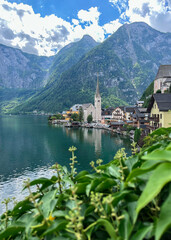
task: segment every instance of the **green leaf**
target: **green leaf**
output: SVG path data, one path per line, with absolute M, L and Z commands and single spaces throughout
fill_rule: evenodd
M 52 212 L 57 202 L 57 199 L 55 199 L 57 191 L 58 190 L 52 190 L 54 191 L 50 191 L 43 196 L 41 200 L 42 202 L 41 208 L 43 212 L 45 218 L 46 216 L 46 219 L 49 215 L 51 211 Z
M 98 192 L 102 192 L 106 190 L 110 190 L 111 187 L 116 185 L 117 184 L 116 181 L 115 181 L 112 179 L 106 179 L 105 181 L 100 183 L 96 188 L 95 191 Z
M 165 231 L 169 228 L 171 228 L 171 192 L 170 194 L 162 206 L 161 209 L 160 215 L 157 223 L 156 231 L 155 236 L 155 240 L 159 240 Z
M 75 185 L 76 190 L 76 194 L 84 194 L 86 192 L 86 188 L 89 183 L 90 182 L 86 182 L 82 183 L 79 183 Z
M 7 228 L 7 229 L 0 233 L 0 240 L 8 239 L 10 236 L 13 237 L 17 235 L 19 235 L 19 233 L 24 231 L 25 227 L 22 223 L 17 223 L 14 225 L 12 225 Z
M 53 184 L 55 183 L 51 180 L 47 178 L 42 178 L 44 177 L 37 179 L 36 179 L 30 182 L 30 186 L 33 186 L 39 184 L 43 184 L 41 185 L 47 184 L 45 185 L 49 186 Z
M 162 163 L 156 168 L 150 177 L 145 188 L 138 201 L 137 210 L 137 214 L 143 208 L 151 201 L 152 201 L 154 197 L 156 197 L 161 190 L 164 186 L 166 184 L 171 181 L 171 163 Z
M 50 227 L 48 227 L 48 229 L 41 235 L 44 236 L 50 234 L 54 232 L 58 233 L 57 232 L 57 231 L 65 229 L 66 225 L 67 225 L 68 221 L 64 220 L 59 220 L 61 219 L 57 220 L 54 220 L 54 221 Z
M 75 177 L 75 179 L 73 180 L 78 181 L 79 179 L 79 178 L 84 176 L 88 174 L 89 174 L 89 172 L 84 170 L 84 171 L 79 172 Z
M 119 168 L 117 166 L 113 165 L 112 165 L 108 167 L 108 172 L 109 170 L 110 175 L 116 178 L 120 178 Z
M 95 226 L 100 227 L 98 226 L 103 226 L 106 230 L 112 239 L 115 240 L 115 239 L 117 240 L 117 238 L 114 227 L 113 226 L 110 222 L 104 219 L 98 219 L 98 220 L 90 225 L 89 226 L 86 230 L 85 228 L 85 232 L 87 232 L 89 236 L 88 240 L 89 239 L 91 239 L 91 233 L 94 231 L 91 231 L 91 227 L 92 228 Z
M 143 164 L 142 164 L 141 168 L 137 168 L 131 171 L 131 172 L 128 176 L 126 180 L 126 183 L 130 182 L 132 179 L 146 173 L 151 171 L 162 161 L 160 160 L 154 162 L 153 160 L 148 160 L 148 161 Z
M 147 233 L 151 231 L 153 227 L 152 223 L 151 225 L 150 225 L 143 227 L 142 227 L 139 229 L 138 230 L 131 238 L 131 240 L 142 240 L 146 238 L 144 237 L 148 234 Z
M 27 199 L 22 201 L 21 201 L 18 203 L 17 204 L 12 211 L 12 216 L 19 217 L 23 214 L 27 212 L 29 210 L 33 209 L 34 207 L 33 203 L 30 202 L 29 199 Z
M 129 216 L 129 214 L 125 211 L 123 212 L 124 216 L 124 220 L 123 218 L 120 222 L 119 230 L 120 234 L 123 238 L 125 240 L 129 240 L 129 237 L 131 233 L 133 226 L 131 223 Z
M 126 197 L 125 196 L 129 195 L 131 191 L 127 190 L 123 190 L 125 191 L 119 192 L 112 194 L 112 196 L 114 199 L 112 202 L 112 203 L 115 207 L 121 199 L 122 201 L 122 199 Z
M 163 149 L 165 150 L 156 149 L 158 150 L 153 151 L 153 152 L 146 155 L 141 158 L 144 160 L 160 160 L 171 161 L 171 151 L 167 150 Z

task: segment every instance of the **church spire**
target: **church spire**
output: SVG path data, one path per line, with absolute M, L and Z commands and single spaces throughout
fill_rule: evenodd
M 96 97 L 100 97 L 99 86 L 99 76 L 97 72 L 97 80 L 96 93 Z

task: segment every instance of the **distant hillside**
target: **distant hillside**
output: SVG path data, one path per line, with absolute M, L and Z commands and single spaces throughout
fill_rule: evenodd
M 0 87 L 2 87 L 0 90 L 1 95 L 0 100 L 0 112 L 5 113 L 12 110 L 12 109 L 20 104 L 24 103 L 33 95 L 38 91 L 38 93 L 34 98 L 41 96 L 41 98 L 44 98 L 43 94 L 45 90 L 48 90 L 54 80 L 56 83 L 60 77 L 61 73 L 62 73 L 70 68 L 81 59 L 83 55 L 93 48 L 99 44 L 95 40 L 86 34 L 80 41 L 72 43 L 63 48 L 56 56 L 48 58 L 49 57 L 41 57 L 24 53 L 20 50 L 0 45 L 0 60 L 4 63 L 0 68 Z
M 33 55 L 25 53 L 18 49 L 13 48 L 0 44 L 0 86 L 1 88 L 26 89 L 39 89 L 45 86 L 47 83 L 48 77 L 49 79 L 48 71 L 51 66 L 54 57 L 45 57 Z
M 171 64 L 171 33 L 162 33 L 153 29 L 146 24 L 141 22 L 139 23 L 125 24 L 117 30 L 114 34 L 101 44 L 93 49 L 84 56 L 79 62 L 63 73 L 57 82 L 54 76 L 58 76 L 58 67 L 53 66 L 53 82 L 45 88 L 38 94 L 27 102 L 15 109 L 16 112 L 30 112 L 36 109 L 38 110 L 53 111 L 60 111 L 69 107 L 73 104 L 78 103 L 93 102 L 93 101 L 97 78 L 97 73 L 99 73 L 100 89 L 103 101 L 103 105 L 111 105 L 115 106 L 123 103 L 134 104 L 136 100 L 140 98 L 142 94 L 149 84 L 153 81 L 160 64 Z
M 144 107 L 147 107 L 149 103 L 151 97 L 154 92 L 154 80 L 147 88 L 142 95 L 141 99 L 140 100 L 144 101 Z

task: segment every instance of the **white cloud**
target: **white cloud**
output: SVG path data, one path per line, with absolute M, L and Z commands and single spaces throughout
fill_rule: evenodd
M 94 24 L 98 24 L 99 18 L 99 17 L 101 13 L 99 12 L 97 7 L 91 7 L 88 11 L 84 10 L 80 10 L 78 13 L 78 18 L 79 18 L 81 22 L 88 22 Z
M 98 9 L 98 7 L 92 7 L 87 10 L 80 10 L 75 18 L 70 22 L 58 17 L 53 14 L 48 16 L 43 17 L 39 14 L 36 14 L 31 6 L 24 4 L 11 3 L 6 0 L 0 0 L 0 43 L 19 48 L 29 53 L 49 56 L 53 55 L 68 43 L 81 39 L 83 35 L 88 34 L 93 37 L 96 41 L 101 42 L 105 39 L 105 35 L 114 33 L 123 23 L 127 22 L 144 21 L 153 27 L 158 30 L 167 32 L 167 31 L 171 32 L 171 0 L 109 0 L 112 6 L 116 8 L 120 13 L 120 17 L 100 26 L 99 21 L 101 13 Z
M 171 1 L 169 0 L 128 0 L 128 5 L 123 11 L 123 16 L 128 18 L 130 23 L 131 22 L 136 22 L 141 21 L 145 22 L 151 26 L 152 27 L 160 31 L 165 32 L 171 32 Z
M 55 52 L 59 50 L 59 46 L 62 47 L 68 43 L 68 37 L 72 31 L 72 25 L 68 22 L 54 15 L 46 16 L 44 18 L 39 15 L 41 14 L 35 14 L 31 6 L 24 4 L 9 3 L 5 0 L 1 0 L 0 5 L 0 13 L 1 11 L 0 20 L 0 39 L 1 43 L 11 46 L 17 47 L 27 52 L 42 55 L 53 55 L 55 50 Z
M 103 28 L 104 29 L 106 34 L 112 34 L 121 26 L 123 25 L 119 22 L 119 19 L 117 19 L 115 20 L 110 22 L 104 25 Z

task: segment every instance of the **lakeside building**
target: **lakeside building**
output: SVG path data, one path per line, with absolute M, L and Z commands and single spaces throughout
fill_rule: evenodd
M 65 120 L 70 120 L 73 113 L 79 114 L 80 108 L 82 108 L 83 112 L 84 123 L 85 122 L 87 122 L 87 118 L 90 114 L 92 117 L 94 122 L 101 122 L 102 118 L 101 113 L 102 112 L 101 107 L 101 98 L 99 88 L 99 80 L 97 77 L 97 81 L 96 92 L 94 98 L 94 106 L 92 103 L 78 104 L 73 105 L 70 109 L 71 110 L 63 111 L 63 113 L 62 113 L 65 118 Z
M 171 127 L 171 93 L 156 93 L 151 97 L 150 102 L 148 106 L 147 110 L 150 114 L 150 119 L 149 117 L 150 122 L 149 129 L 152 131 L 158 128 L 163 127 Z
M 154 93 L 155 93 L 159 90 L 160 90 L 162 94 L 163 93 L 169 90 L 169 89 L 171 85 L 171 65 L 161 65 L 159 68 L 158 72 L 154 81 Z
M 115 121 L 123 121 L 124 119 L 124 106 L 119 106 L 121 107 L 116 107 L 112 113 L 112 119 L 110 120 Z

